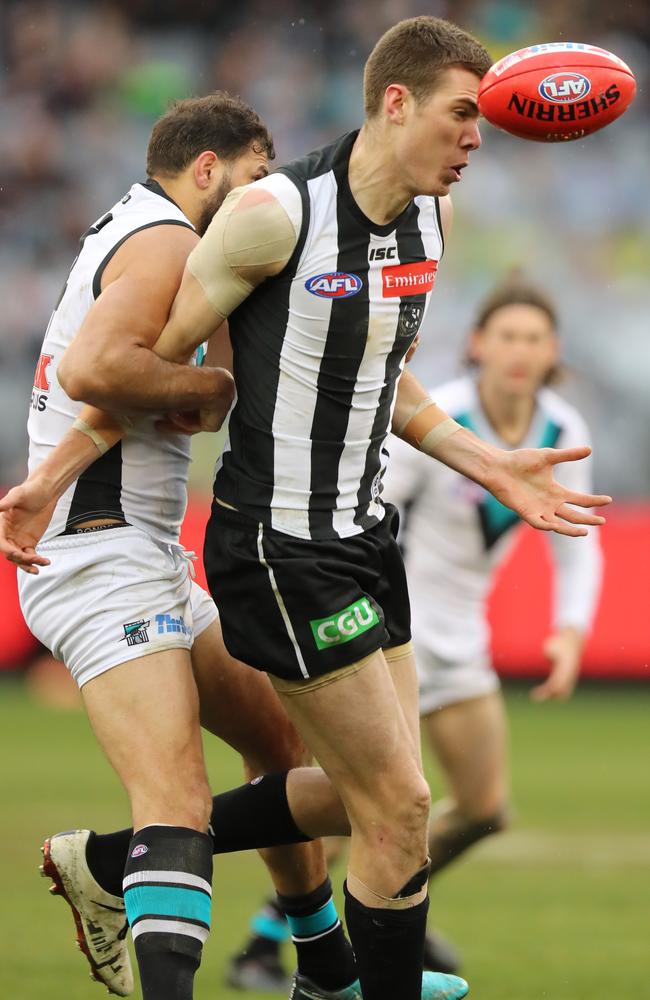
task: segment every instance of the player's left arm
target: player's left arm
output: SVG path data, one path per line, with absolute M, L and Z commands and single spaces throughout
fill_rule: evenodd
M 585 537 L 572 541 L 557 535 L 550 535 L 554 568 L 554 591 L 553 630 L 544 643 L 544 653 L 549 662 L 549 674 L 545 681 L 531 690 L 531 697 L 538 701 L 553 699 L 565 700 L 571 696 L 579 677 L 583 647 L 592 623 L 601 589 L 603 562 L 598 529 L 592 527 Z M 588 492 L 592 490 L 591 462 L 590 458 L 578 463 L 571 463 L 561 467 L 559 475 L 563 485 L 577 491 Z M 559 442 L 564 446 L 572 446 L 578 441 L 590 442 L 589 432 L 584 422 L 576 417 L 571 426 L 566 428 Z
M 480 439 L 468 429 L 462 427 L 431 400 L 423 387 L 411 372 L 405 369 L 399 381 L 392 430 L 408 443 L 481 485 L 533 527 L 572 536 L 581 536 L 587 533 L 586 525 L 600 525 L 605 519 L 592 513 L 588 508 L 603 506 L 611 502 L 610 496 L 590 494 L 565 487 L 553 478 L 553 467 L 561 463 L 579 461 L 592 453 L 588 445 L 555 450 L 551 448 L 507 450 L 498 448 Z
M 297 243 L 298 229 L 279 200 L 262 185 L 233 189 L 213 218 L 205 234 L 189 256 L 179 291 L 174 301 L 169 318 L 154 348 L 156 355 L 169 360 L 188 358 L 200 343 L 210 339 L 226 318 L 266 279 L 276 275 L 286 266 Z

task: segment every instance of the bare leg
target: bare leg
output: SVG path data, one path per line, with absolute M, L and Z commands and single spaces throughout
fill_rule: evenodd
M 507 722 L 501 693 L 495 693 L 447 706 L 428 715 L 423 719 L 423 726 L 443 770 L 451 797 L 438 804 L 434 811 L 429 837 L 429 846 L 433 872 L 439 871 L 482 837 L 504 829 L 508 820 L 508 805 Z
M 212 802 L 205 772 L 198 715 L 198 699 L 188 651 L 173 649 L 123 663 L 87 683 L 81 693 L 95 734 L 130 796 L 135 833 L 128 850 L 124 878 L 124 897 L 138 960 L 144 1000 L 192 1000 L 194 976 L 210 924 L 212 845 L 206 833 Z

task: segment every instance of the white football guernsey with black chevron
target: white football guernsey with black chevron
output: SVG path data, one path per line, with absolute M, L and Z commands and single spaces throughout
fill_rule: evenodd
M 36 370 L 28 423 L 30 472 L 40 464 L 66 433 L 84 405 L 70 400 L 58 383 L 57 367 L 64 352 L 76 335 L 92 305 L 101 292 L 101 277 L 110 259 L 128 237 L 143 229 L 163 225 L 178 225 L 193 228 L 187 218 L 156 182 L 135 183 L 124 197 L 82 236 L 80 250 L 48 325 Z M 43 540 L 47 540 L 88 519 L 108 517 L 121 518 L 165 542 L 177 542 L 186 503 L 186 486 L 190 439 L 183 435 L 161 435 L 154 428 L 155 415 L 138 420 L 128 436 L 95 462 L 60 498 Z
M 271 191 L 285 208 L 299 233 L 297 246 L 285 270 L 257 288 L 229 318 L 238 398 L 230 420 L 229 441 L 216 469 L 215 496 L 249 516 L 287 534 L 308 539 L 347 537 L 363 532 L 384 518 L 380 495 L 385 456 L 383 446 L 390 427 L 396 387 L 405 356 L 425 316 L 443 247 L 438 199 L 418 196 L 393 222 L 380 227 L 361 212 L 349 189 L 348 162 L 357 133 L 351 133 L 325 148 L 292 163 L 257 184 Z

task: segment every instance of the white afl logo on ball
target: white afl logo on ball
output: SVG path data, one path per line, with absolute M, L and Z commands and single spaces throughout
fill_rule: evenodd
M 148 852 L 148 847 L 143 844 L 139 844 L 134 847 L 131 853 L 131 858 L 137 858 L 142 856 Z
M 574 102 L 584 99 L 589 93 L 591 89 L 591 81 L 579 72 L 563 71 L 548 75 L 539 85 L 539 94 L 547 101 L 560 104 Z

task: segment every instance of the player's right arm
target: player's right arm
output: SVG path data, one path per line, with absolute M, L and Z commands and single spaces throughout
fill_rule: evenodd
M 188 254 L 197 242 L 197 235 L 188 227 L 160 225 L 135 233 L 118 249 L 104 271 L 101 294 L 88 312 L 80 329 L 59 363 L 56 376 L 68 396 L 118 414 L 165 410 L 188 410 L 210 405 L 223 398 L 226 413 L 231 401 L 233 392 L 231 375 L 219 369 L 203 369 L 186 366 L 187 358 L 174 358 L 172 362 L 153 355 L 151 350 L 166 322 L 183 273 Z

